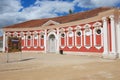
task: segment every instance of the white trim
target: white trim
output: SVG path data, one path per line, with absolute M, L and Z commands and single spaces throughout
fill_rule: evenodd
M 116 37 L 115 30 L 116 32 L 115 28 L 116 28 L 114 20 L 114 15 L 111 15 L 109 16 L 110 20 L 111 25 L 110 23 L 111 27 L 111 32 L 110 30 L 111 34 L 111 46 L 112 44 L 111 48 L 112 47 L 111 53 L 113 54 L 117 54 L 116 49 Z
M 68 31 L 67 34 L 67 47 L 71 49 L 74 45 L 74 32 L 72 31 Z M 69 45 L 69 37 L 72 37 L 72 45 Z M 69 33 L 72 33 L 70 36 Z
M 32 39 L 33 35 L 32 37 L 31 32 L 27 32 L 26 35 L 26 46 L 27 48 L 31 48 L 32 46 L 32 41 L 33 37 Z M 30 46 L 28 46 L 28 36 L 30 36 Z
M 5 34 L 6 32 L 4 30 L 3 35 L 3 50 L 1 51 L 5 52 L 5 46 L 7 43 L 6 42 L 6 38 Z
M 52 24 L 56 25 L 61 24 L 57 22 L 52 20 L 50 20 L 48 21 L 41 26 L 50 26 L 48 25 Z
M 33 33 L 33 47 L 36 48 L 38 47 L 38 33 L 39 32 L 35 31 Z M 37 45 L 34 44 L 34 41 L 37 40 Z M 37 35 L 37 36 L 36 37 L 36 35 Z
M 44 52 L 47 53 L 47 30 L 43 31 L 45 32 L 44 39 Z
M 24 41 L 24 45 L 20 48 L 24 48 L 25 46 L 25 33 L 24 32 L 20 32 L 20 35 L 21 39 Z
M 56 45 L 57 47 L 57 52 L 59 52 L 59 39 L 60 41 L 59 36 L 59 28 L 57 28 L 57 39 L 56 37 L 57 41 L 56 39 L 57 43 Z
M 101 25 L 102 27 L 102 23 L 98 22 L 97 22 L 93 24 L 94 30 L 93 31 L 94 43 L 95 48 L 99 49 L 98 50 L 102 47 L 103 47 L 103 33 Z M 101 37 L 101 45 L 98 46 L 96 43 L 96 35 L 100 35 Z M 95 31 L 98 29 L 102 30 L 101 31 L 101 33 L 99 34 Z
M 75 33 L 75 45 L 79 50 L 82 46 L 82 35 L 83 35 L 81 30 L 76 30 Z M 81 36 L 81 42 L 80 46 L 77 45 L 77 37 L 78 37 L 80 38 Z M 79 36 L 77 34 L 77 32 L 81 32 L 81 35 Z
M 62 32 L 62 33 L 61 32 L 59 36 L 60 40 L 59 38 L 60 42 L 59 43 L 61 48 L 63 49 L 66 45 L 66 36 L 65 32 Z M 64 47 L 61 43 L 61 38 L 64 38 Z M 61 37 L 61 34 L 65 34 L 64 35 L 64 37 Z
M 103 27 L 104 39 L 103 38 L 104 42 L 104 48 L 103 57 L 106 57 L 104 56 L 109 54 L 108 49 L 108 29 L 107 18 L 105 17 L 102 18 L 103 22 Z
M 13 33 L 13 37 L 18 37 L 18 33 L 16 31 Z
M 49 42 L 49 37 L 50 35 L 54 35 L 55 37 L 55 47 L 56 45 L 55 49 L 56 48 L 55 51 L 56 53 L 57 51 L 57 45 L 58 47 L 57 40 L 57 36 L 55 32 L 53 31 L 54 32 L 50 32 L 47 37 L 47 41 Z M 51 50 L 49 49 L 50 45 L 48 43 L 47 51 Z
M 44 42 L 45 39 L 45 32 L 43 31 L 41 31 L 39 37 L 39 45 L 42 50 L 45 46 L 45 41 Z M 44 45 L 40 45 L 42 44 L 41 41 L 43 39 L 44 43 Z M 41 37 L 43 34 L 44 38 L 42 38 Z
M 87 25 L 84 25 L 85 30 L 84 31 L 84 44 L 85 48 L 89 49 L 90 48 L 92 47 L 92 30 L 90 29 L 91 25 L 89 24 L 85 24 Z M 90 36 L 90 45 L 88 45 L 90 46 L 86 45 L 86 36 Z M 88 30 L 89 30 L 89 34 L 85 32 Z

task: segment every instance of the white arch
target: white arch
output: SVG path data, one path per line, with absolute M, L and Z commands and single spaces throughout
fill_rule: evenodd
M 48 36 L 47 36 L 47 51 L 49 51 L 49 52 L 57 52 L 57 46 L 59 45 L 57 44 L 57 36 L 56 33 L 54 31 L 53 32 L 52 31 L 48 34 Z M 54 41 L 54 48 L 51 48 L 50 39 L 49 39 L 50 35 L 54 35 L 55 36 L 55 41 Z M 50 49 L 53 49 L 53 50 Z M 53 51 L 54 50 L 54 51 Z

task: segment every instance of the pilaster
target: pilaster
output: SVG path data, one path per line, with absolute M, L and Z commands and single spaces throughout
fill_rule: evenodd
M 59 53 L 59 28 L 57 28 L 57 53 Z
M 103 33 L 104 37 L 103 35 L 104 39 L 103 38 L 104 45 L 104 47 L 103 58 L 104 56 L 109 54 L 108 49 L 109 48 L 108 45 L 108 27 L 106 26 L 108 26 L 107 22 L 107 18 L 105 17 L 102 18 L 103 22 Z
M 2 52 L 5 52 L 5 41 L 6 43 L 5 38 L 5 32 L 3 32 L 3 48 Z
M 47 43 L 46 45 L 47 41 L 47 30 L 45 30 L 44 39 L 44 52 L 47 53 Z
M 110 54 L 112 54 L 117 55 L 116 48 L 116 35 L 115 31 L 116 33 L 115 27 L 116 29 L 115 24 L 114 15 L 110 15 L 112 16 L 109 16 L 110 20 L 111 25 L 110 23 L 111 27 L 111 37 L 112 41 L 111 39 L 112 49 Z

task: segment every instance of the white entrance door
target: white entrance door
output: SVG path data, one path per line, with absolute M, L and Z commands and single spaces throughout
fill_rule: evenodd
M 56 52 L 56 40 L 54 35 L 53 34 L 49 36 L 49 52 Z

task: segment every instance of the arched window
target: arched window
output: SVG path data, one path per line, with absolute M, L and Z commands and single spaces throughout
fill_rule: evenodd
M 97 22 L 93 24 L 94 30 L 94 44 L 95 48 L 99 49 L 98 50 L 103 46 L 103 42 L 102 39 L 103 41 L 102 35 L 103 37 L 102 30 L 102 23 L 101 22 Z

